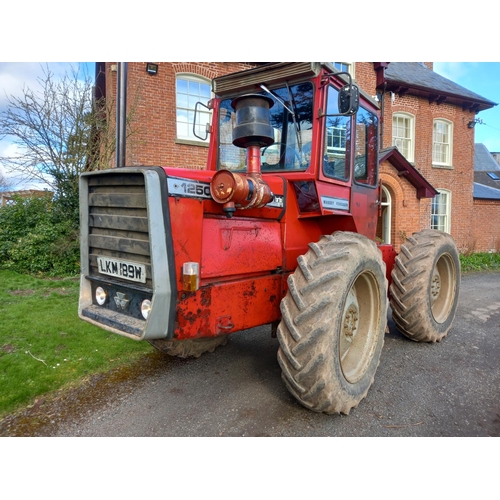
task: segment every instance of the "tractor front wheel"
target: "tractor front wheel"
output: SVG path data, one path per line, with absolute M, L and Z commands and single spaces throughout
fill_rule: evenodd
M 298 267 L 288 279 L 289 289 L 281 304 L 282 319 L 278 329 L 279 348 L 278 361 L 281 367 L 283 381 L 293 396 L 304 406 L 316 412 L 346 414 L 364 398 L 373 382 L 384 340 L 388 306 L 385 267 L 381 254 L 374 242 L 359 234 L 347 232 L 337 232 L 332 235 L 324 236 L 316 243 L 309 244 L 309 251 L 298 259 Z
M 457 308 L 460 284 L 460 264 L 459 255 L 454 240 L 449 234 L 435 230 L 426 229 L 416 233 L 407 239 L 395 261 L 395 265 L 392 272 L 392 283 L 390 289 L 392 316 L 399 330 L 411 340 L 423 342 L 439 342 L 446 336 L 452 324 Z

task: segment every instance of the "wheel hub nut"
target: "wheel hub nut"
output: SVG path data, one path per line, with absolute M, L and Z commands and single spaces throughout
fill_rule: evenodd
M 345 314 L 343 329 L 345 337 L 348 342 L 352 342 L 356 329 L 357 329 L 359 316 L 357 309 L 352 303 Z
M 430 289 L 431 297 L 433 302 L 437 299 L 440 293 L 441 289 L 441 282 L 440 278 L 439 273 L 435 272 L 433 275 L 431 285 L 431 291 Z

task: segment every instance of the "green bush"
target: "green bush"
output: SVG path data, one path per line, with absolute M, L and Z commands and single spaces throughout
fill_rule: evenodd
M 476 253 L 468 255 L 460 255 L 461 264 L 462 272 L 484 271 L 493 270 L 500 270 L 500 253 Z
M 79 249 L 78 228 L 72 217 L 64 218 L 64 212 L 49 194 L 45 196 L 27 198 L 15 197 L 13 204 L 0 208 L 0 269 L 8 269 L 22 273 L 39 274 L 50 276 L 68 276 L 77 274 L 79 270 Z

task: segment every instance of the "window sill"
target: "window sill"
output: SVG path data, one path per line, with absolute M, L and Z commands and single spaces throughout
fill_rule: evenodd
M 209 142 L 204 142 L 191 140 L 181 139 L 175 139 L 175 144 L 180 144 L 185 145 L 202 147 L 207 148 L 209 147 Z
M 452 170 L 455 168 L 451 165 L 446 165 L 436 164 L 432 164 L 432 168 L 443 169 Z

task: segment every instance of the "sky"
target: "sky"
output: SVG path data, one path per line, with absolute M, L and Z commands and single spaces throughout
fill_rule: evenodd
M 475 127 L 475 142 L 484 144 L 490 152 L 500 152 L 500 62 L 434 62 L 434 71 L 448 79 L 485 98 L 498 104 L 491 109 L 480 112 L 476 115 L 476 119 L 480 119 L 484 123 L 477 123 Z
M 475 126 L 475 142 L 484 144 L 490 152 L 500 152 L 500 62 L 434 62 L 434 71 L 471 91 L 498 104 L 490 110 L 480 112 L 476 117 L 482 121 Z M 0 62 L 0 111 L 6 110 L 6 95 L 20 95 L 24 86 L 34 89 L 37 84 L 37 77 L 43 76 L 43 69 L 46 64 L 54 74 L 61 74 L 70 69 L 70 65 L 85 67 L 90 75 L 94 75 L 94 63 L 74 63 L 60 62 L 42 63 L 38 62 L 32 63 Z M 0 156 L 6 155 L 15 151 L 15 148 L 7 138 L 0 141 Z M 43 188 L 39 183 L 17 184 L 19 189 L 32 187 Z M 6 179 L 11 179 L 13 174 L 4 170 L 0 164 L 0 172 Z

